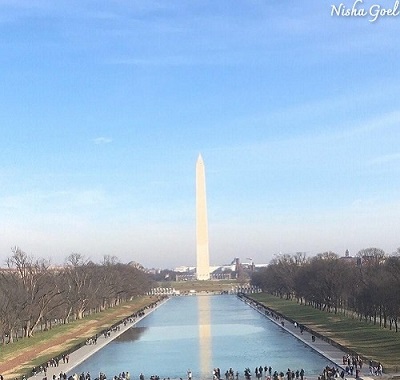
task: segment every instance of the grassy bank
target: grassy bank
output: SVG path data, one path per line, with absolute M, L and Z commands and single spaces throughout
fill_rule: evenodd
M 0 372 L 8 378 L 30 374 L 32 368 L 40 365 L 52 358 L 71 350 L 91 337 L 115 324 L 155 301 L 156 297 L 147 296 L 134 299 L 134 300 L 96 314 L 93 314 L 81 320 L 77 320 L 68 324 L 58 325 L 50 330 L 36 333 L 33 337 L 22 339 L 12 344 L 5 345 L 0 347 Z
M 295 301 L 278 298 L 264 293 L 250 295 L 252 298 L 264 304 L 274 310 L 310 328 L 367 358 L 381 362 L 386 370 L 390 372 L 400 372 L 400 332 L 396 333 L 387 329 L 339 314 L 329 313 L 312 308 L 311 306 L 301 305 Z

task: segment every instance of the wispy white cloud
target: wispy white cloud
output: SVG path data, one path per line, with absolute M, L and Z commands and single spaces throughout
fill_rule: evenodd
M 98 20 L 114 20 L 118 19 L 118 15 L 116 13 L 109 11 L 92 10 L 87 12 L 87 17 L 90 18 Z
M 400 159 L 400 153 L 391 153 L 393 154 L 388 154 L 376 157 L 372 159 L 367 163 L 370 165 L 378 165 L 390 163 L 394 161 L 399 161 Z
M 29 0 L 0 0 L 0 6 L 5 7 L 19 8 L 36 9 L 46 9 L 53 4 L 51 1 L 35 1 L 33 2 Z
M 397 126 L 400 122 L 400 111 L 395 111 L 391 112 L 383 113 L 375 118 L 361 122 L 363 123 L 352 130 L 356 133 L 362 132 L 366 132 L 374 130 L 380 130 L 389 127 Z
M 77 208 L 94 206 L 103 204 L 107 202 L 106 196 L 103 191 L 95 189 L 88 189 L 84 190 L 70 190 L 50 192 L 42 191 L 36 191 L 0 197 L 0 209 L 12 211 L 24 211 L 40 209 L 43 214 L 47 209 L 55 210 L 63 210 L 71 208 Z
M 367 140 L 378 134 L 382 135 L 389 131 L 393 131 L 400 123 L 400 111 L 393 111 L 385 112 L 374 117 L 366 116 L 360 119 L 359 118 L 345 124 L 339 121 L 330 125 L 321 124 L 317 121 L 314 127 L 309 129 L 302 128 L 302 124 L 307 123 L 308 120 L 313 121 L 310 117 L 314 117 L 318 115 L 317 120 L 323 120 L 325 114 L 325 119 L 330 113 L 329 104 L 328 100 L 323 102 L 312 104 L 305 104 L 304 107 L 298 106 L 281 112 L 277 112 L 272 115 L 265 115 L 265 122 L 258 118 L 257 123 L 264 124 L 267 128 L 277 122 L 282 130 L 282 134 L 278 132 L 273 133 L 273 137 L 267 137 L 258 141 L 245 144 L 236 145 L 215 149 L 222 152 L 234 151 L 236 153 L 244 152 L 247 156 L 251 151 L 251 154 L 263 157 L 270 156 L 273 150 L 284 152 L 291 152 L 291 156 L 297 151 L 307 152 L 308 150 L 323 151 L 330 147 L 334 146 L 338 147 L 341 144 L 348 146 L 360 139 Z M 399 159 L 400 154 L 397 153 L 384 156 L 371 160 L 370 164 L 374 164 L 392 161 Z M 285 125 L 289 125 L 293 132 L 289 134 L 284 133 L 284 129 Z M 335 100 L 330 104 L 340 104 L 347 109 L 347 107 L 342 100 Z M 298 126 L 298 128 L 293 128 L 293 124 Z M 291 157 L 287 153 L 286 157 Z M 284 157 L 280 157 L 281 161 Z
M 111 59 L 108 59 L 103 63 L 111 65 L 140 66 L 158 67 L 167 66 L 208 66 L 212 65 L 231 66 L 245 63 L 245 59 L 243 58 L 228 59 L 226 55 L 225 56 L 222 51 L 207 54 L 207 56 L 198 56 L 200 55 L 190 53 L 186 55 L 161 55 L 153 57 L 130 57 L 123 57 Z
M 102 145 L 111 143 L 112 141 L 112 139 L 111 138 L 103 137 L 98 137 L 93 140 L 94 144 L 98 145 Z
M 346 90 L 337 95 L 328 97 L 318 98 L 288 106 L 272 107 L 261 112 L 254 112 L 241 115 L 225 122 L 232 129 L 239 129 L 251 125 L 255 128 L 262 128 L 263 134 L 270 145 L 272 134 L 274 138 L 282 142 L 281 136 L 285 136 L 288 142 L 297 143 L 306 142 L 321 143 L 334 142 L 356 137 L 387 128 L 392 128 L 400 123 L 400 112 L 396 110 L 398 104 L 388 105 L 385 97 L 398 98 L 400 94 L 397 86 L 387 82 L 376 82 L 350 90 Z M 259 140 L 253 144 L 263 149 L 265 141 Z M 238 150 L 252 148 L 241 142 Z M 375 90 L 379 87 L 385 87 L 385 93 Z M 349 115 L 344 124 L 342 114 Z M 379 112 L 367 112 L 375 109 Z M 271 133 L 263 133 L 268 131 L 276 131 Z M 216 124 L 215 128 L 220 127 Z
M 370 213 L 374 213 L 371 211 L 376 211 L 376 209 L 383 203 L 384 205 L 384 200 L 377 196 L 369 198 L 358 198 L 352 201 L 351 205 L 350 206 L 350 211 L 357 214 L 367 209 Z

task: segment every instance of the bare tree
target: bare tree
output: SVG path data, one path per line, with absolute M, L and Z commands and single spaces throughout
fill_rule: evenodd
M 385 251 L 379 248 L 371 247 L 372 248 L 368 248 L 360 250 L 357 254 L 357 255 L 361 260 L 361 264 L 373 265 L 377 265 L 382 264 L 385 260 L 386 256 Z
M 18 292 L 17 303 L 13 305 L 16 310 L 20 309 L 20 315 L 24 337 L 31 337 L 44 315 L 44 313 L 55 296 L 60 293 L 53 275 L 48 269 L 49 263 L 44 260 L 35 260 L 17 247 L 12 249 L 12 256 L 7 259 L 7 264 L 10 271 L 6 279 L 9 283 L 13 285 L 13 292 Z
M 0 269 L 0 334 L 3 344 L 12 342 L 20 337 L 31 337 L 37 330 L 51 328 L 53 322 L 62 320 L 66 324 L 71 319 L 80 319 L 89 313 L 101 311 L 108 307 L 112 307 L 133 297 L 144 294 L 151 288 L 150 276 L 137 267 L 126 264 L 121 264 L 115 256 L 105 256 L 101 265 L 87 260 L 80 253 L 74 253 L 67 257 L 64 267 L 58 268 L 51 268 L 48 261 L 31 257 L 16 246 L 12 250 L 12 254 L 7 260 L 7 268 Z
M 99 286 L 96 287 L 92 273 L 91 266 L 82 254 L 74 253 L 67 257 L 65 270 L 63 274 L 66 281 L 66 301 L 69 306 L 66 317 L 67 320 L 71 313 L 73 313 L 75 319 L 82 319 L 91 299 L 95 297 Z

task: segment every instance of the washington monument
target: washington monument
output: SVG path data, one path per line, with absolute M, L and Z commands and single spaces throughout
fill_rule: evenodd
M 196 274 L 197 280 L 210 280 L 209 252 L 208 227 L 206 199 L 205 169 L 201 154 L 199 154 L 196 164 L 196 232 L 197 254 L 197 263 Z

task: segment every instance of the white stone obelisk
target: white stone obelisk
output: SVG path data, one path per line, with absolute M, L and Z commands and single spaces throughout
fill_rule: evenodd
M 209 251 L 208 226 L 206 200 L 206 193 L 205 172 L 204 163 L 201 154 L 199 154 L 196 164 L 196 232 L 197 254 L 197 259 L 196 276 L 197 280 L 209 280 L 210 278 Z

